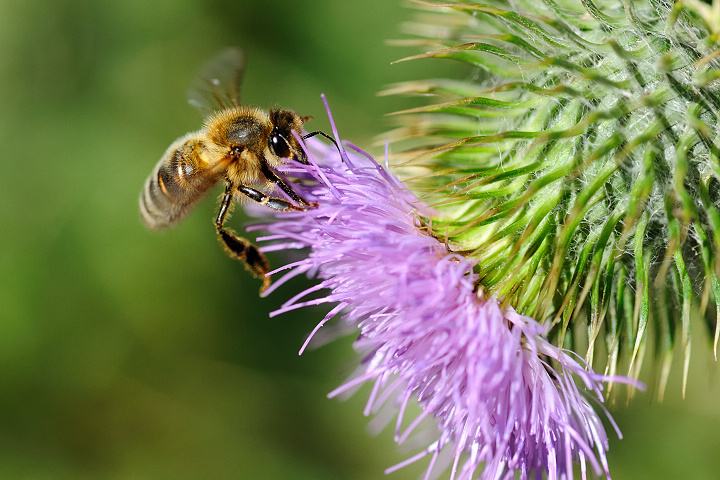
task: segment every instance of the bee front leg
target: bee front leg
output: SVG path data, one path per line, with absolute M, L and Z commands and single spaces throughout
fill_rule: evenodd
M 270 279 L 265 275 L 269 270 L 269 264 L 265 256 L 259 251 L 257 247 L 248 240 L 240 236 L 232 230 L 225 228 L 224 224 L 226 216 L 233 198 L 233 187 L 228 183 L 215 222 L 216 230 L 219 239 L 222 243 L 227 253 L 230 257 L 243 262 L 248 270 L 254 275 L 262 280 L 262 286 L 259 292 L 262 292 L 268 288 L 270 284 Z
M 313 202 L 308 202 L 295 192 L 290 185 L 289 185 L 275 173 L 265 160 L 261 160 L 261 170 L 266 179 L 275 184 L 294 201 L 306 207 L 299 210 L 304 210 L 308 208 L 313 208 L 317 206 L 317 203 Z M 250 198 L 255 199 L 251 196 Z

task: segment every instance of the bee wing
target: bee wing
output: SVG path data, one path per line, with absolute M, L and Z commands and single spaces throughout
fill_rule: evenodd
M 240 95 L 245 66 L 245 57 L 243 51 L 235 46 L 223 50 L 205 64 L 200 70 L 199 74 L 188 90 L 187 94 L 188 102 L 205 115 L 224 109 L 240 105 Z

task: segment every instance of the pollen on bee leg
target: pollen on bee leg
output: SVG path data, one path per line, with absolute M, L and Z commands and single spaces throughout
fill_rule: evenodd
M 269 288 L 272 282 L 271 283 L 271 278 L 266 274 L 264 275 L 263 275 L 261 279 L 262 283 L 259 293 L 262 294 Z

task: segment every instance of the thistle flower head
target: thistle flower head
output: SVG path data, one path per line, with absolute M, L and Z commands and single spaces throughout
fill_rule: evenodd
M 426 444 L 419 453 L 388 472 L 429 455 L 427 477 L 449 468 L 452 478 L 528 478 L 547 473 L 550 478 L 573 477 L 573 462 L 589 463 L 596 473 L 609 472 L 605 455 L 609 444 L 597 407 L 601 407 L 600 382 L 606 379 L 586 369 L 583 362 L 547 341 L 546 328 L 493 298 L 477 294 L 473 262 L 448 251 L 447 246 L 432 235 L 428 222 L 429 209 L 384 168 L 356 146 L 339 156 L 334 150 L 312 141 L 307 154 L 311 165 L 292 165 L 284 173 L 295 177 L 303 195 L 320 206 L 304 212 L 281 213 L 270 223 L 254 227 L 268 234 L 258 240 L 266 243 L 264 251 L 302 249 L 304 257 L 272 273 L 284 272 L 267 293 L 296 275 L 308 274 L 320 282 L 292 298 L 272 315 L 303 307 L 328 303 L 334 306 L 310 334 L 300 353 L 319 329 L 336 316 L 359 331 L 356 347 L 365 355 L 359 373 L 329 395 L 336 396 L 368 381 L 373 384 L 365 413 L 378 412 L 385 404 L 396 408 L 395 439 L 399 444 L 415 436 L 423 420 L 434 421 L 440 433 Z M 409 402 L 418 403 L 422 412 L 413 419 L 405 418 Z
M 455 250 L 474 260 L 481 288 L 541 322 L 554 325 L 550 336 L 557 345 L 587 344 L 586 360 L 611 373 L 623 369 L 638 377 L 646 351 L 653 351 L 662 363 L 658 392 L 662 395 L 676 344 L 683 350 L 685 378 L 691 349 L 691 316 L 713 335 L 716 349 L 720 338 L 720 147 L 718 126 L 720 117 L 720 39 L 717 24 L 720 1 L 711 8 L 699 1 L 639 0 L 449 0 L 412 2 L 421 12 L 405 27 L 409 35 L 402 43 L 423 51 L 405 60 L 451 59 L 472 67 L 475 73 L 462 79 L 416 79 L 393 86 L 385 93 L 421 96 L 427 104 L 402 112 L 401 126 L 389 134 L 399 164 L 411 167 L 412 187 L 439 211 L 432 228 Z M 572 330 L 588 332 L 579 343 Z M 604 360 L 594 354 L 598 349 L 608 353 Z

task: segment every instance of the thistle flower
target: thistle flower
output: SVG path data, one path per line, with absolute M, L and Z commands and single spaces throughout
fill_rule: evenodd
M 355 146 L 340 156 L 314 142 L 310 146 L 311 166 L 295 166 L 290 170 L 319 209 L 282 215 L 265 226 L 267 249 L 303 249 L 308 255 L 276 271 L 285 273 L 276 286 L 301 273 L 320 279 L 318 284 L 288 300 L 275 314 L 310 305 L 333 304 L 300 350 L 334 317 L 360 331 L 356 346 L 365 355 L 358 374 L 330 395 L 336 396 L 369 381 L 373 384 L 365 413 L 396 407 L 396 441 L 420 440 L 419 424 L 433 421 L 440 432 L 401 466 L 428 456 L 427 478 L 446 469 L 459 478 L 572 477 L 574 461 L 609 476 L 606 458 L 608 442 L 602 421 L 601 382 L 630 381 L 614 374 L 622 369 L 637 378 L 650 343 L 660 364 L 659 393 L 662 397 L 676 344 L 682 347 L 684 393 L 691 349 L 691 317 L 702 319 L 717 349 L 720 332 L 720 62 L 720 0 L 709 7 L 698 1 L 640 0 L 448 0 L 441 3 L 414 1 L 420 12 L 401 43 L 424 50 L 403 60 L 454 59 L 472 67 L 472 74 L 461 80 L 443 79 L 415 80 L 393 86 L 384 93 L 429 96 L 433 103 L 401 112 L 400 126 L 386 137 L 393 144 L 393 168 L 404 184 Z M 405 418 L 409 403 L 416 402 L 421 413 L 411 421 Z M 584 361 L 572 352 L 586 343 Z M 605 375 L 594 373 L 596 362 Z M 715 315 L 706 314 L 713 302 Z
M 397 154 L 397 173 L 438 212 L 432 223 L 433 233 L 474 263 L 479 288 L 552 329 L 548 333 L 555 344 L 573 349 L 587 344 L 586 361 L 612 375 L 622 368 L 637 378 L 648 350 L 659 360 L 659 396 L 664 392 L 675 347 L 679 345 L 684 355 L 683 393 L 687 379 L 693 323 L 708 331 L 716 352 L 720 333 L 720 110 L 719 1 L 707 6 L 700 1 L 632 0 L 451 0 L 440 2 L 413 1 L 420 12 L 406 27 L 409 36 L 398 43 L 423 49 L 404 60 L 451 59 L 472 67 L 472 74 L 462 79 L 415 80 L 392 86 L 385 93 L 430 97 L 430 104 L 400 112 L 401 126 L 387 136 Z M 607 358 L 597 358 L 596 351 L 607 352 Z
M 314 335 L 335 316 L 360 331 L 356 346 L 365 356 L 358 373 L 328 396 L 335 397 L 368 381 L 374 384 L 364 413 L 378 412 L 385 404 L 397 407 L 395 437 L 399 444 L 415 436 L 422 421 L 434 419 L 440 432 L 418 454 L 387 471 L 392 471 L 430 455 L 426 477 L 450 467 L 451 478 L 473 478 L 482 471 L 481 478 L 529 478 L 546 472 L 549 478 L 572 478 L 574 462 L 579 461 L 584 475 L 587 462 L 598 473 L 609 475 L 606 455 L 608 440 L 597 408 L 603 411 L 600 383 L 609 379 L 586 369 L 584 362 L 546 340 L 547 328 L 475 289 L 478 278 L 472 261 L 449 251 L 444 243 L 433 236 L 429 218 L 433 213 L 385 168 L 356 146 L 338 156 L 335 150 L 311 141 L 307 154 L 311 164 L 288 167 L 284 173 L 295 177 L 303 195 L 320 206 L 307 211 L 277 214 L 276 220 L 253 228 L 267 233 L 257 240 L 264 243 L 263 251 L 303 249 L 303 257 L 270 273 L 284 273 L 265 293 L 269 294 L 290 278 L 303 274 L 320 279 L 319 283 L 291 298 L 271 316 L 304 307 L 323 304 L 334 305 L 299 349 L 303 352 Z M 422 412 L 412 420 L 405 419 L 410 401 L 418 402 Z

